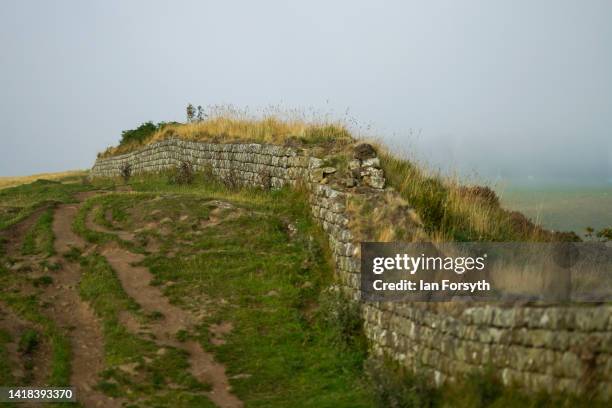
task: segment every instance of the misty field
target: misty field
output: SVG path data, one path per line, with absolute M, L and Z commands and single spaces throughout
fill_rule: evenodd
M 544 189 L 522 188 L 509 189 L 500 194 L 502 203 L 504 207 L 522 212 L 536 222 L 541 223 L 544 227 L 555 230 L 570 230 L 584 236 L 586 226 L 599 230 L 612 225 L 612 187 L 593 188 L 552 188 Z

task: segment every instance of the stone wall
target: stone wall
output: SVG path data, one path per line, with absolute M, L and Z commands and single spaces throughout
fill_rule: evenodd
M 460 378 L 473 369 L 492 367 L 506 384 L 535 390 L 596 393 L 606 398 L 612 397 L 612 305 L 506 307 L 495 304 L 435 303 L 388 303 L 370 302 L 362 304 L 366 333 L 374 353 L 388 356 L 414 371 L 425 374 L 438 384 Z M 133 153 L 96 160 L 91 172 L 92 177 L 114 177 L 120 175 L 121 166 L 130 163 L 133 173 L 162 171 L 188 161 L 196 170 L 209 169 L 219 178 L 235 180 L 241 184 L 275 188 L 302 182 L 309 187 L 312 214 L 326 232 L 333 253 L 337 282 L 356 299 L 360 299 L 360 265 L 358 217 L 370 217 L 350 210 L 351 203 L 364 199 L 379 201 L 372 207 L 380 209 L 389 197 L 396 195 L 392 189 L 384 189 L 384 175 L 372 150 L 358 145 L 355 158 L 348 163 L 347 176 L 334 178 L 338 169 L 324 166 L 324 160 L 312 156 L 308 150 L 259 144 L 220 144 L 184 141 L 170 139 L 153 144 Z M 398 211 L 405 211 L 405 216 L 418 230 L 418 223 L 408 206 L 404 208 L 400 206 Z

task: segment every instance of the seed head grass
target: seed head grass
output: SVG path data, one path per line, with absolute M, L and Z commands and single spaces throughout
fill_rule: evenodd
M 323 120 L 310 122 L 300 118 L 284 118 L 276 116 L 268 116 L 261 118 L 231 113 L 225 113 L 214 116 L 210 116 L 203 120 L 185 123 L 173 123 L 160 125 L 149 137 L 139 141 L 135 140 L 122 143 L 115 147 L 110 147 L 99 156 L 106 157 L 131 152 L 145 145 L 161 141 L 170 138 L 195 141 L 209 141 L 217 143 L 244 142 L 299 146 L 326 145 L 330 147 L 349 144 L 353 139 L 346 125 L 339 121 L 327 121 Z

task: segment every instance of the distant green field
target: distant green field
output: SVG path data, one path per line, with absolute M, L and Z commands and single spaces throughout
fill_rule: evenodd
M 571 230 L 581 235 L 585 234 L 585 228 L 589 226 L 597 230 L 612 226 L 612 187 L 602 187 L 598 188 L 549 188 L 545 189 L 523 188 L 510 188 L 499 192 L 503 206 L 507 208 L 520 211 L 535 221 L 550 229 L 559 230 Z

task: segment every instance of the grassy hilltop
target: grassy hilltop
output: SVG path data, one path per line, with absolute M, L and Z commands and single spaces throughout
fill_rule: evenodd
M 406 159 L 396 156 L 380 143 L 373 143 L 377 147 L 388 185 L 396 189 L 407 202 L 416 210 L 433 240 L 440 241 L 526 241 L 579 240 L 574 233 L 552 233 L 539 227 L 520 213 L 503 209 L 494 191 L 487 187 L 477 186 L 464 186 L 457 180 L 430 173 Z M 313 149 L 315 154 L 326 157 L 335 165 L 346 165 L 351 153 L 350 148 L 357 140 L 344 123 L 325 121 L 310 121 L 303 118 L 283 119 L 280 115 L 257 118 L 225 111 L 186 123 L 171 122 L 155 124 L 148 122 L 135 129 L 124 131 L 119 146 L 109 148 L 98 156 L 106 157 L 136 150 L 145 145 L 169 138 L 225 143 L 234 142 L 251 142 L 275 144 Z

